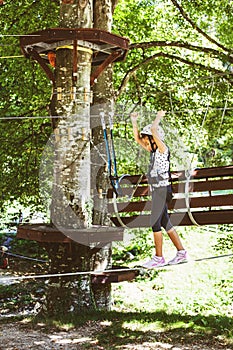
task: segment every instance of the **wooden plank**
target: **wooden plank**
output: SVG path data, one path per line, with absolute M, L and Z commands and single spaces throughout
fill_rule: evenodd
M 223 210 L 203 211 L 193 212 L 192 214 L 194 218 L 199 225 L 221 224 L 232 224 L 233 222 L 233 210 L 229 209 L 230 210 Z M 193 224 L 187 213 L 183 214 L 177 213 L 172 213 L 170 216 L 171 220 L 175 227 L 176 226 L 188 226 L 193 225 Z
M 132 186 L 125 187 L 121 187 L 122 194 L 121 197 L 127 197 L 131 198 L 133 195 L 133 197 L 148 196 L 150 193 L 149 187 L 148 185 L 144 186 L 140 186 L 136 187 L 136 185 L 132 185 Z M 112 188 L 111 187 L 108 191 L 107 196 L 108 199 L 112 199 L 113 198 L 113 194 L 114 192 Z
M 189 192 L 199 192 L 212 191 L 229 190 L 233 189 L 233 179 L 215 179 L 217 180 L 199 181 L 190 181 L 189 186 Z M 184 193 L 185 191 L 185 182 L 182 182 L 178 183 L 173 183 L 172 189 L 173 188 L 173 193 Z
M 193 183 L 193 190 L 194 192 L 211 191 L 230 190 L 232 189 L 233 191 L 233 179 L 220 179 L 216 180 L 200 181 Z
M 146 227 L 150 227 L 150 215 L 136 215 L 134 216 L 121 218 L 122 222 L 130 228 Z M 121 223 L 119 223 L 117 218 L 115 217 L 111 217 L 112 222 L 118 227 L 122 226 L 121 225 Z
M 117 241 L 122 241 L 123 237 L 124 229 L 122 228 L 102 226 L 93 226 L 92 228 L 84 229 L 68 229 L 61 231 L 49 225 L 41 224 L 34 224 L 30 225 L 20 225 L 17 229 L 17 238 L 32 240 L 40 242 L 58 242 L 65 243 L 76 242 L 81 244 L 88 245 L 94 243 L 99 243 Z
M 189 204 L 190 208 L 214 207 L 233 206 L 233 194 L 228 194 L 224 195 L 209 196 L 197 197 L 191 197 L 189 200 Z M 117 209 L 119 213 L 127 213 L 134 212 L 151 211 L 151 200 L 146 201 L 130 202 L 117 203 Z M 185 198 L 174 198 L 168 205 L 168 209 L 182 209 L 187 207 L 186 203 Z M 114 213 L 115 211 L 114 205 L 109 203 L 108 208 L 109 213 Z
M 151 209 L 151 200 L 147 200 L 149 201 L 130 202 L 118 203 L 117 206 L 118 212 L 120 213 L 127 212 L 125 213 L 135 212 L 150 211 Z M 108 204 L 108 212 L 110 213 L 114 213 L 115 211 L 114 205 L 112 204 Z
M 229 190 L 233 189 L 233 179 L 217 179 L 219 180 L 199 181 L 195 181 L 190 182 L 189 187 L 189 192 L 207 192 L 214 191 Z M 149 187 L 150 186 L 138 186 L 136 189 L 135 185 L 130 186 L 126 187 L 122 187 L 122 197 L 129 197 L 130 200 L 131 197 L 142 197 L 147 196 L 151 194 Z M 173 183 L 172 187 L 174 193 L 185 193 L 185 182 L 182 182 L 178 183 Z M 113 190 L 112 188 L 108 190 L 107 198 L 109 199 L 113 198 Z
M 216 167 L 204 168 L 195 169 L 192 171 L 191 178 L 197 179 L 206 178 L 224 177 L 229 176 L 233 176 L 233 165 L 229 165 L 229 166 Z M 186 178 L 186 172 L 183 170 L 179 171 L 172 171 L 171 174 L 174 181 L 179 180 L 185 180 Z
M 196 169 L 194 172 L 194 178 L 204 178 L 217 177 L 228 176 L 232 176 L 233 174 L 233 165 L 228 165 L 230 166 L 216 167 L 204 168 L 200 169 Z
M 233 206 L 233 194 L 228 194 L 226 195 L 207 196 L 199 197 L 191 197 L 189 200 L 189 207 L 192 208 L 211 208 L 218 207 Z M 178 199 L 172 200 L 172 201 L 168 206 L 169 209 L 182 209 L 187 207 L 186 203 L 185 198 L 181 198 L 183 199 Z
M 47 29 L 34 32 L 29 35 L 21 36 L 20 41 L 20 46 L 34 45 L 40 42 L 51 43 L 66 40 L 82 40 L 92 42 L 99 44 L 109 44 L 122 49 L 128 50 L 129 39 L 119 36 L 120 35 L 110 33 L 101 29 L 91 28 L 72 28 L 74 29 L 66 28 L 51 28 Z
M 218 195 L 206 197 L 192 198 L 190 200 L 190 206 L 191 208 L 206 207 L 217 207 L 232 206 L 233 208 L 233 194 L 228 194 L 224 195 Z
M 194 212 L 193 215 L 195 219 L 200 225 L 215 224 L 233 224 L 233 209 L 228 210 L 224 210 L 202 211 Z M 138 216 L 127 217 L 121 218 L 124 224 L 131 228 L 146 227 L 150 227 L 150 215 L 136 215 Z M 186 226 L 193 225 L 189 217 L 187 212 L 183 213 L 171 213 L 170 217 L 174 226 Z M 111 219 L 113 223 L 117 226 L 121 226 L 116 217 L 112 217 Z
M 229 165 L 229 166 L 216 167 L 206 168 L 202 168 L 193 170 L 191 178 L 199 179 L 203 178 L 220 177 L 233 176 L 233 165 Z M 173 170 L 175 171 L 171 171 L 172 179 L 175 181 L 182 181 L 186 180 L 186 174 L 185 170 L 179 170 L 181 171 Z M 125 181 L 130 182 L 133 184 L 137 184 L 138 181 L 141 176 L 141 174 L 136 174 L 138 175 L 133 175 L 125 176 L 123 180 L 123 182 Z M 142 184 L 147 183 L 147 178 L 145 174 L 140 182 Z

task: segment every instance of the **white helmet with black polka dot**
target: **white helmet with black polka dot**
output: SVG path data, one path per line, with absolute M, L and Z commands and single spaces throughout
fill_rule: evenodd
M 149 124 L 145 126 L 141 131 L 141 135 L 145 135 L 152 136 L 152 134 L 151 130 L 152 124 Z M 164 131 L 161 126 L 158 126 L 158 133 L 161 140 L 164 140 L 165 135 Z

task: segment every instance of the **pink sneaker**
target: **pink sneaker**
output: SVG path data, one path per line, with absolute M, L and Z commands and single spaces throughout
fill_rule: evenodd
M 164 257 L 153 256 L 151 260 L 147 262 L 142 265 L 145 268 L 150 269 L 164 266 L 165 265 L 166 265 Z
M 187 251 L 183 250 L 182 251 L 178 251 L 176 255 L 173 259 L 168 262 L 168 265 L 173 265 L 187 262 L 188 260 Z

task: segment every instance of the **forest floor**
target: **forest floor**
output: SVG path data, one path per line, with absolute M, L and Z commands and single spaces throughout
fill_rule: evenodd
M 196 339 L 193 341 L 188 337 L 187 342 L 185 336 L 184 336 L 181 342 L 179 339 L 172 339 L 164 334 L 161 334 L 157 332 L 152 332 L 138 339 L 133 342 L 131 338 L 125 338 L 121 344 L 111 344 L 111 340 L 109 338 L 109 345 L 101 345 L 101 342 L 98 340 L 100 332 L 101 334 L 107 326 L 100 322 L 91 322 L 77 329 L 66 331 L 56 331 L 44 332 L 42 326 L 38 326 L 33 328 L 29 325 L 19 322 L 12 323 L 5 323 L 0 326 L 0 335 L 1 339 L 0 350 L 23 350 L 27 349 L 44 350 L 69 350 L 100 349 L 151 350 L 149 349 L 158 350 L 227 350 L 233 349 L 233 347 L 229 345 L 229 346 L 215 339 Z
M 4 285 L 3 279 L 9 275 L 21 274 L 27 269 L 26 264 L 22 265 L 17 262 L 11 265 L 10 269 L 0 271 L 0 307 L 1 311 L 0 320 L 0 350 L 23 350 L 27 349 L 44 350 L 84 350 L 88 349 L 105 350 L 194 350 L 233 350 L 232 325 L 233 305 L 229 303 L 232 283 L 231 275 L 233 263 L 229 258 L 211 259 L 207 258 L 205 261 L 195 262 L 195 258 L 208 256 L 212 253 L 209 236 L 208 240 L 197 242 L 197 251 L 192 249 L 192 260 L 187 264 L 167 268 L 155 275 L 151 275 L 147 278 L 142 278 L 135 281 L 112 284 L 113 307 L 111 312 L 101 312 L 73 323 L 63 323 L 55 322 L 51 324 L 35 319 L 36 307 L 44 292 L 41 283 L 19 281 L 9 285 L 9 291 Z M 190 250 L 196 234 L 189 233 L 187 245 Z M 229 293 L 220 291 L 219 286 L 223 279 L 228 283 L 222 287 L 229 288 Z M 168 242 L 165 241 L 167 255 L 170 255 Z

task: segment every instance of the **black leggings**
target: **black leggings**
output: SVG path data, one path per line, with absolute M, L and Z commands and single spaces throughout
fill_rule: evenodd
M 166 231 L 170 230 L 173 226 L 170 220 L 168 213 L 167 202 L 166 203 L 167 197 L 167 193 L 169 189 L 169 185 L 168 187 L 165 187 L 153 188 L 152 193 L 152 208 L 151 212 L 150 225 L 152 228 L 153 232 L 156 232 L 161 231 L 162 226 Z

